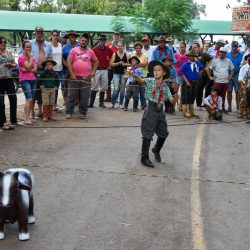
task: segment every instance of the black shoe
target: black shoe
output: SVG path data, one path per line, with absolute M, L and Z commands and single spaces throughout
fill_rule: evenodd
M 156 167 L 154 165 L 150 160 L 148 156 L 141 156 L 141 163 L 146 166 L 152 168 Z
M 166 138 L 162 138 L 158 137 L 157 140 L 157 141 L 154 148 L 153 147 L 152 151 L 154 154 L 155 158 L 157 162 L 161 162 L 161 160 L 160 151 L 163 146 L 164 142 L 165 142 Z
M 157 162 L 161 162 L 161 158 L 160 153 L 155 147 L 151 149 L 153 150 L 152 151 L 154 154 L 155 158 Z
M 99 106 L 99 107 L 103 108 L 107 108 L 105 104 L 104 103 L 100 103 Z
M 128 111 L 128 107 L 125 106 L 124 109 L 124 111 Z
M 138 110 L 138 108 L 133 108 L 133 112 L 137 112 Z

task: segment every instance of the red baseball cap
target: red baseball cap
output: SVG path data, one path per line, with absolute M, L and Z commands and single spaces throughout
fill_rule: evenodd
M 148 36 L 144 36 L 141 41 L 143 42 L 144 41 L 149 41 L 149 37 Z

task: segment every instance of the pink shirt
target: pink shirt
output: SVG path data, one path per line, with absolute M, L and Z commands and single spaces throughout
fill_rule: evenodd
M 23 71 L 22 69 L 24 62 L 28 62 L 28 58 L 25 55 L 21 54 L 20 56 L 19 54 L 18 61 L 19 72 L 20 82 L 21 82 L 25 80 L 33 80 L 37 79 L 35 78 L 35 74 L 33 72 L 29 71 Z M 36 64 L 34 57 L 32 60 L 32 66 L 35 66 Z
M 73 62 L 72 65 L 73 72 L 75 76 L 86 77 L 86 78 L 90 77 L 92 66 L 92 62 L 94 62 L 98 59 L 97 58 L 95 54 L 90 48 L 82 49 L 80 47 L 76 47 L 71 50 L 69 57 L 72 61 Z
M 189 61 L 189 57 L 186 55 L 180 55 L 179 53 L 175 53 L 174 55 L 176 59 L 177 63 L 176 61 L 175 67 L 177 72 L 178 77 L 179 76 L 181 75 L 181 70 L 182 66 L 184 63 Z

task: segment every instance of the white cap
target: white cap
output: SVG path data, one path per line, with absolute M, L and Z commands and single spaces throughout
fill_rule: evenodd
M 217 43 L 221 43 L 225 44 L 225 40 L 223 39 L 219 39 L 215 42 Z
M 226 52 L 228 52 L 226 47 L 221 47 L 219 51 L 222 52 L 228 53 Z

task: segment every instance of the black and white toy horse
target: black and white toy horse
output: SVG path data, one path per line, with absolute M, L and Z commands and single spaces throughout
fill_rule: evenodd
M 29 170 L 25 169 L 9 169 L 4 172 L 0 172 L 0 240 L 4 239 L 4 224 L 8 222 L 12 223 L 18 222 L 19 234 L 19 240 L 29 240 L 30 236 L 28 228 L 28 224 L 32 224 L 35 223 L 35 219 L 33 211 L 34 202 L 33 201 L 33 194 L 34 178 L 32 174 Z

